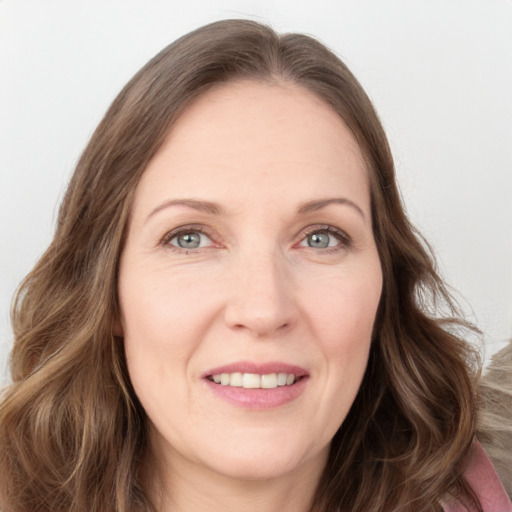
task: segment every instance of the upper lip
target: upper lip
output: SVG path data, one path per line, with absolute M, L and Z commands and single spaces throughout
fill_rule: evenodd
M 297 377 L 307 376 L 308 372 L 302 367 L 281 362 L 273 362 L 259 363 L 248 361 L 240 361 L 213 368 L 205 372 L 202 376 L 203 378 L 224 373 L 248 373 L 264 375 L 266 374 L 279 373 L 293 374 Z

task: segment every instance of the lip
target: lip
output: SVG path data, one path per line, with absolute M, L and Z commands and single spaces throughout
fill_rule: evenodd
M 309 373 L 301 367 L 280 362 L 258 363 L 245 361 L 225 365 L 209 370 L 202 375 L 203 381 L 216 397 L 230 404 L 243 409 L 264 410 L 283 406 L 297 399 L 304 391 L 309 380 Z M 222 373 L 237 373 L 235 372 L 260 374 L 281 373 L 293 374 L 300 379 L 290 386 L 282 386 L 270 389 L 247 389 L 239 387 L 224 386 L 212 382 L 208 377 Z

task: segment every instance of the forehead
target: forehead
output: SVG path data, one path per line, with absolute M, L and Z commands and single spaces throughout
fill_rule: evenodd
M 162 186 L 163 180 L 171 186 L 172 193 L 182 197 L 198 194 L 204 197 L 214 193 L 221 184 L 228 197 L 231 190 L 232 196 L 263 189 L 282 189 L 283 183 L 288 184 L 299 195 L 324 194 L 343 183 L 344 187 L 368 195 L 367 171 L 361 151 L 353 136 L 339 115 L 324 101 L 302 87 L 288 83 L 274 84 L 252 81 L 241 81 L 213 87 L 196 99 L 174 123 L 163 145 L 149 164 L 139 185 L 137 196 L 149 191 L 153 195 L 168 193 Z

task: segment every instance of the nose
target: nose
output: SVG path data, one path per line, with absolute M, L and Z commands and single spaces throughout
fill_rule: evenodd
M 293 295 L 293 282 L 290 270 L 286 262 L 270 251 L 265 254 L 253 254 L 247 257 L 240 257 L 234 266 L 230 281 L 227 286 L 228 298 L 225 310 L 225 321 L 230 328 L 246 332 L 254 337 L 261 338 L 273 336 L 290 328 L 295 320 L 295 303 Z

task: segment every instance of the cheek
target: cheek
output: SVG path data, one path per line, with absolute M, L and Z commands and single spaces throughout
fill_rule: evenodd
M 161 271 L 157 271 L 130 267 L 128 262 L 121 268 L 119 294 L 124 342 L 128 368 L 131 380 L 138 394 L 160 382 L 178 375 L 183 375 L 186 368 L 182 361 L 188 360 L 195 338 L 190 328 L 196 325 L 188 321 L 187 315 L 190 310 L 189 304 L 193 301 L 190 295 L 193 288 L 170 282 Z
M 357 352 L 371 340 L 376 314 L 382 290 L 382 277 L 379 266 L 373 265 L 368 272 L 348 272 L 344 275 L 334 277 L 324 282 L 324 286 L 319 286 L 311 301 L 312 320 L 315 325 L 315 330 L 320 333 L 319 339 L 323 340 L 326 350 L 330 353 L 337 353 L 341 351 Z
M 191 402 L 187 385 L 190 379 L 188 364 L 200 343 L 201 335 L 204 330 L 204 322 L 198 322 L 198 318 L 204 319 L 204 301 L 200 301 L 201 291 L 190 283 L 172 281 L 165 272 L 146 273 L 140 271 L 131 273 L 128 279 L 119 279 L 122 284 L 119 291 L 127 366 L 133 388 L 149 417 L 173 425 L 173 418 L 180 417 L 189 410 Z
M 121 274 L 120 280 L 121 284 L 119 292 L 122 316 L 123 331 L 126 337 L 142 339 L 153 348 L 157 348 L 161 344 L 163 348 L 179 339 L 183 339 L 193 335 L 194 331 L 200 329 L 200 324 L 197 320 L 205 317 L 208 306 L 204 299 L 211 294 L 211 286 L 203 280 L 199 280 L 196 276 L 165 269 L 155 269 L 147 273 L 142 269 L 132 273 L 126 272 L 127 278 Z M 191 322 L 192 317 L 196 320 Z
M 360 273 L 331 280 L 328 292 L 316 294 L 314 311 L 312 318 L 316 340 L 321 350 L 326 370 L 324 375 L 325 383 L 324 408 L 329 411 L 329 417 L 334 431 L 339 427 L 348 412 L 359 389 L 367 365 L 375 318 L 380 298 L 382 284 L 380 266 L 365 275 Z
M 164 264 L 129 266 L 129 262 L 125 262 L 125 267 L 121 267 L 119 293 L 126 358 L 130 379 L 141 402 L 148 408 L 155 403 L 163 403 L 187 409 L 187 384 L 192 378 L 190 361 L 199 350 L 219 312 L 219 302 L 212 277 L 208 279 L 204 275 L 217 275 L 213 272 L 201 272 L 198 268 L 191 272 L 187 269 L 170 269 Z

